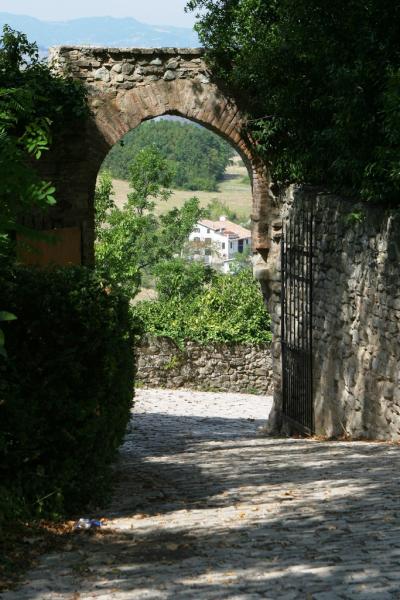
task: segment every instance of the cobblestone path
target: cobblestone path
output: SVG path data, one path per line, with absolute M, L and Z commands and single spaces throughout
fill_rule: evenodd
M 377 600 L 400 598 L 400 449 L 397 445 L 261 438 L 255 432 L 270 409 L 270 399 L 247 395 L 139 390 L 131 430 L 122 449 L 118 483 L 112 504 L 105 516 L 110 519 L 108 527 L 97 533 L 79 532 L 65 551 L 43 557 L 39 567 L 29 573 L 19 591 L 3 594 L 4 600 L 37 600 L 218 599 L 245 600 L 264 598 L 275 600 L 327 600 L 351 598 Z

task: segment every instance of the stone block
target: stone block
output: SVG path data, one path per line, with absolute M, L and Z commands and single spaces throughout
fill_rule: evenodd
M 101 67 L 94 72 L 94 79 L 102 81 L 106 83 L 110 81 L 110 74 L 108 70 L 104 67 Z
M 179 65 L 179 61 L 175 59 L 170 59 L 167 63 L 167 69 L 169 69 L 173 70 L 177 69 Z
M 210 83 L 210 80 L 208 76 L 202 73 L 201 73 L 196 76 L 196 80 L 200 82 L 201 84 L 205 85 Z
M 122 64 L 122 73 L 125 75 L 130 75 L 134 70 L 134 66 L 131 64 L 126 62 Z
M 173 71 L 169 69 L 164 73 L 163 79 L 166 81 L 171 81 L 176 79 L 176 73 Z

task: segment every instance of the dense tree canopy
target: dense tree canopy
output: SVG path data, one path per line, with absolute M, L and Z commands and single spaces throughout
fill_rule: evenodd
M 226 168 L 234 152 L 230 145 L 215 134 L 201 127 L 188 123 L 176 121 L 161 120 L 147 122 L 127 134 L 121 144 L 114 145 L 104 163 L 104 168 L 109 170 L 115 178 L 129 179 L 129 165 L 136 154 L 145 147 L 154 145 L 168 162 L 173 172 L 172 187 L 190 190 L 203 190 L 216 191 L 217 183 L 222 180 Z
M 327 185 L 333 189 L 374 201 L 398 203 L 400 198 L 400 49 L 399 38 L 400 4 L 391 0 L 278 0 L 189 0 L 188 9 L 198 12 L 197 29 L 215 75 L 236 90 L 238 97 L 255 118 L 250 128 L 259 145 L 260 151 L 269 162 L 276 183 L 301 182 Z

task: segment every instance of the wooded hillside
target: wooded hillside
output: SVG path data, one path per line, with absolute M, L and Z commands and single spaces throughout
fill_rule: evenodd
M 189 123 L 177 121 L 160 120 L 146 122 L 126 135 L 120 144 L 116 144 L 111 150 L 103 164 L 103 168 L 109 170 L 113 177 L 120 179 L 129 179 L 129 165 L 137 153 L 145 147 L 154 145 L 168 161 L 173 168 L 174 173 L 172 187 L 180 189 L 213 191 L 217 189 L 218 182 L 222 180 L 227 166 L 235 153 L 232 147 L 215 134 L 199 126 Z

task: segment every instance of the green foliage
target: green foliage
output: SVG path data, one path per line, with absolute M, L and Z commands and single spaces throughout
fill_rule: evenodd
M 153 270 L 156 280 L 156 288 L 159 301 L 167 301 L 174 298 L 179 300 L 186 301 L 190 298 L 200 293 L 203 289 L 205 284 L 209 283 L 212 279 L 214 274 L 211 268 L 199 262 L 190 262 L 182 258 L 175 258 L 168 260 L 164 260 L 157 264 Z
M 160 216 L 155 216 L 154 209 L 157 201 L 167 201 L 172 192 L 168 189 L 172 179 L 172 172 L 168 163 L 153 145 L 140 151 L 135 157 L 130 166 L 130 186 L 133 191 L 128 194 L 127 202 L 123 208 L 112 207 L 111 199 L 111 188 L 101 179 L 95 197 L 101 201 L 101 206 L 111 207 L 96 214 L 105 216 L 105 222 L 97 224 L 96 257 L 96 267 L 99 272 L 108 277 L 113 284 L 123 289 L 130 296 L 134 296 L 139 289 L 144 271 L 149 271 L 159 262 L 180 253 L 194 225 L 202 216 L 202 211 L 199 207 L 199 201 L 195 198 L 187 200 L 181 209 L 175 208 Z
M 189 0 L 187 9 L 198 11 L 197 29 L 202 43 L 207 49 L 207 58 L 215 75 L 233 90 L 245 109 L 256 118 L 250 123 L 249 132 L 255 141 L 261 154 L 270 165 L 274 181 L 281 184 L 292 182 L 328 185 L 332 189 L 366 200 L 398 204 L 400 197 L 400 82 L 398 28 L 400 17 L 400 4 L 393 1 L 383 3 L 379 0 L 359 0 L 328 2 L 320 0 L 228 0 Z
M 174 355 L 163 365 L 163 369 L 166 371 L 175 370 L 173 369 L 179 368 L 182 364 L 182 357 L 180 357 L 176 355 Z
M 52 131 L 68 126 L 74 120 L 82 118 L 88 114 L 83 87 L 72 79 L 54 75 L 46 64 L 39 62 L 37 44 L 29 42 L 24 34 L 14 31 L 5 24 L 0 42 L 0 195 L 2 200 L 0 210 L 0 234 L 17 228 L 18 217 L 29 207 L 45 208 L 55 202 L 54 194 L 55 189 L 50 182 L 43 181 L 32 166 L 32 159 L 39 159 L 48 148 L 52 140 Z
M 345 218 L 346 223 L 351 224 L 357 224 L 361 223 L 365 220 L 366 216 L 365 212 L 361 209 L 357 210 L 355 210 L 347 214 Z
M 25 34 L 13 30 L 5 24 L 0 41 L 0 88 L 11 89 L 17 89 L 24 97 L 25 120 L 19 119 L 18 126 L 27 125 L 33 117 L 41 119 L 48 119 L 58 127 L 64 128 L 74 120 L 85 118 L 88 114 L 88 108 L 86 102 L 86 93 L 84 87 L 74 79 L 53 73 L 47 63 L 39 60 L 37 44 L 29 42 Z M 14 104 L 18 103 L 19 99 L 15 99 Z
M 192 124 L 173 121 L 162 120 L 145 122 L 139 127 L 128 133 L 123 140 L 123 144 L 117 144 L 111 150 L 103 164 L 105 169 L 109 170 L 115 178 L 127 179 L 131 178 L 130 167 L 131 161 L 141 149 L 150 146 L 155 146 L 163 158 L 168 161 L 171 172 L 171 182 L 169 186 L 190 190 L 197 190 L 216 191 L 218 182 L 222 180 L 226 169 L 234 152 L 232 148 L 218 136 L 205 129 Z
M 110 211 L 116 207 L 113 199 L 114 193 L 112 179 L 110 173 L 107 171 L 102 171 L 100 174 L 99 180 L 96 187 L 95 194 L 95 228 L 97 235 L 102 224 L 105 223 Z
M 168 188 L 171 186 L 173 174 L 171 167 L 155 145 L 151 145 L 141 149 L 138 152 L 131 161 L 128 168 L 130 186 L 133 190 L 128 196 L 128 203 L 139 210 L 152 209 L 155 205 L 154 199 L 157 198 L 166 201 L 170 197 L 171 192 Z
M 239 222 L 238 214 L 233 210 L 225 203 L 217 198 L 213 198 L 208 204 L 205 210 L 205 217 L 212 220 L 218 220 L 222 216 L 226 216 L 228 220 L 237 223 Z
M 182 347 L 184 340 L 191 340 L 206 344 L 212 342 L 264 343 L 271 341 L 270 318 L 265 308 L 259 286 L 248 270 L 243 270 L 236 275 L 228 275 L 214 274 L 208 282 L 205 277 L 203 285 L 197 287 L 188 295 L 183 298 L 181 289 L 179 294 L 172 295 L 170 289 L 167 296 L 156 302 L 144 301 L 136 305 L 134 309 L 136 316 L 142 320 L 144 330 L 151 335 L 169 337 Z M 182 266 L 182 273 L 187 268 Z
M 109 466 L 122 439 L 129 416 L 133 393 L 133 342 L 134 330 L 127 299 L 109 289 L 94 272 L 84 268 L 69 268 L 50 271 L 27 269 L 15 269 L 1 280 L 1 304 L 10 312 L 18 315 L 18 319 L 2 325 L 6 331 L 8 359 L 0 358 L 0 510 L 27 515 L 63 513 L 80 509 L 87 503 L 101 500 L 109 480 Z

